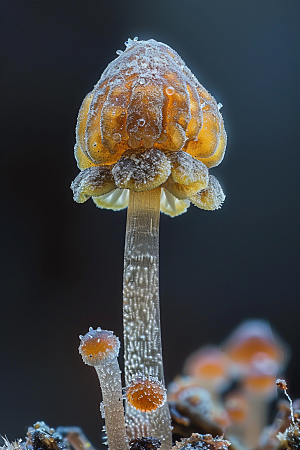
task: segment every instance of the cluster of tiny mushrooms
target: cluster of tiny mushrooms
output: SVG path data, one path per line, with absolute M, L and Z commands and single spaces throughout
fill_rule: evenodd
M 81 171 L 72 184 L 74 200 L 81 204 L 91 197 L 97 207 L 118 210 L 128 207 L 125 244 L 123 288 L 124 349 L 126 394 L 124 415 L 121 377 L 117 358 L 120 346 L 119 339 L 110 331 L 90 329 L 81 339 L 79 350 L 85 363 L 94 366 L 99 377 L 103 399 L 101 407 L 110 450 L 127 450 L 129 439 L 144 436 L 152 436 L 160 440 L 162 450 L 170 450 L 172 443 L 172 430 L 164 380 L 160 327 L 158 269 L 159 247 L 159 217 L 161 211 L 173 217 L 185 212 L 191 203 L 202 209 L 211 210 L 219 209 L 226 197 L 217 179 L 208 173 L 208 169 L 216 166 L 223 160 L 226 144 L 226 136 L 219 104 L 199 82 L 176 52 L 166 45 L 152 40 L 142 41 L 136 38 L 127 40 L 125 52 L 117 51 L 118 57 L 108 65 L 94 89 L 85 97 L 79 112 L 76 133 L 75 158 Z

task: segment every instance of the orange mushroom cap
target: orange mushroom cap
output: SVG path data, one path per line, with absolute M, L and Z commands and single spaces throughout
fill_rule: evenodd
M 257 366 L 260 359 L 272 361 L 278 365 L 282 364 L 288 353 L 288 348 L 272 331 L 269 323 L 263 320 L 250 320 L 241 324 L 232 334 L 223 346 L 226 353 L 235 364 L 246 367 L 253 364 Z
M 247 419 L 248 409 L 248 404 L 247 400 L 245 396 L 242 392 L 238 391 L 233 391 L 226 395 L 224 401 L 224 405 L 227 413 L 232 423 L 240 424 L 245 423 Z
M 184 212 L 191 201 L 200 208 L 213 210 L 220 207 L 225 197 L 218 182 L 208 177 L 208 168 L 216 166 L 222 161 L 226 146 L 226 134 L 221 113 L 215 100 L 190 71 L 178 54 L 168 46 L 154 40 L 140 41 L 128 39 L 125 52 L 118 51 L 118 57 L 109 64 L 91 93 L 86 96 L 79 112 L 76 134 L 75 156 L 79 168 L 84 172 L 72 184 L 75 202 L 83 202 L 91 196 L 99 207 L 108 207 L 107 197 L 101 202 L 101 196 L 118 189 L 127 189 L 139 192 L 161 186 L 180 202 L 174 209 L 174 213 L 170 213 L 167 206 L 162 206 L 162 210 L 173 216 Z M 111 209 L 119 209 L 128 205 L 125 201 L 116 205 L 113 198 Z M 195 195 L 206 188 L 208 189 L 200 196 Z M 106 170 L 98 170 L 98 166 L 104 166 Z M 169 207 L 175 202 L 171 200 Z
M 276 377 L 275 375 L 252 374 L 245 377 L 243 384 L 247 390 L 248 390 L 254 393 L 254 392 L 258 394 L 267 393 L 273 393 L 274 396 L 275 394 L 275 387 L 274 389 Z
M 205 346 L 193 353 L 187 358 L 184 369 L 185 374 L 197 378 L 202 381 L 204 386 L 210 385 L 215 387 L 218 386 L 222 387 L 228 383 L 229 360 L 226 356 L 218 347 L 210 346 Z
M 79 351 L 81 355 L 84 362 L 89 365 L 94 366 L 98 366 L 106 360 L 117 357 L 119 351 L 120 345 L 119 339 L 114 335 L 112 331 L 102 330 L 99 326 L 95 331 L 91 327 L 88 332 L 84 336 L 80 336 L 81 343 L 80 341 Z
M 198 409 L 204 416 L 210 417 L 213 409 L 213 404 L 210 393 L 205 389 L 201 385 L 198 378 L 194 378 L 186 376 L 177 376 L 174 381 L 169 384 L 168 389 L 168 401 L 184 401 L 190 404 Z
M 275 381 L 276 383 L 276 374 L 279 367 L 278 363 L 267 354 L 262 352 L 257 352 L 253 357 L 244 376 L 243 383 L 244 387 L 249 391 L 259 394 L 266 395 L 275 394 L 276 392 Z
M 218 151 L 220 160 L 225 149 L 223 121 L 216 101 L 198 81 L 175 51 L 164 44 L 151 39 L 147 41 L 129 40 L 125 51 L 109 64 L 91 93 L 87 95 L 80 110 L 77 127 L 77 143 L 80 151 L 94 164 L 115 164 L 126 149 L 148 149 L 154 147 L 163 151 L 178 151 L 183 149 L 196 158 L 205 161 Z M 214 166 L 219 163 L 216 159 Z M 217 147 L 222 146 L 222 151 Z
M 131 383 L 126 389 L 127 400 L 130 405 L 134 407 L 138 410 L 142 412 L 149 412 L 154 411 L 165 403 L 166 399 L 166 390 L 161 382 L 156 378 L 151 376 L 147 377 L 140 376 L 135 378 Z

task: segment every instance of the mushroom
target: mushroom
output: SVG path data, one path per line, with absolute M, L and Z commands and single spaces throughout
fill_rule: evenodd
M 231 423 L 230 430 L 231 434 L 235 424 L 245 426 L 247 423 L 247 401 L 244 394 L 241 390 L 233 390 L 226 395 L 224 399 L 224 405 L 229 416 Z M 238 432 L 234 434 L 239 434 L 237 429 Z
M 184 373 L 189 376 L 197 378 L 202 387 L 203 387 L 209 391 L 212 397 L 217 403 L 220 402 L 219 395 L 221 393 L 230 385 L 229 372 L 229 358 L 216 346 L 209 345 L 202 347 L 187 358 L 184 367 Z
M 272 332 L 269 323 L 263 320 L 250 320 L 241 324 L 232 334 L 224 344 L 224 349 L 233 364 L 236 378 L 240 380 L 247 403 L 247 425 L 244 429 L 245 434 L 244 439 L 247 446 L 251 448 L 255 446 L 262 431 L 266 426 L 268 415 L 268 406 L 271 400 L 275 397 L 276 393 L 275 383 L 277 372 L 282 369 L 287 357 L 288 351 L 287 347 L 278 336 Z
M 247 402 L 247 425 L 244 429 L 244 440 L 247 447 L 253 448 L 256 446 L 260 436 L 268 421 L 269 409 L 270 402 L 275 398 L 276 394 L 275 382 L 277 371 L 280 369 L 278 363 L 262 352 L 257 352 L 253 357 L 241 381 L 241 385 Z
M 119 351 L 120 345 L 119 339 L 110 331 L 102 330 L 100 327 L 95 330 L 91 328 L 84 336 L 80 336 L 80 341 L 79 351 L 84 362 L 88 365 L 94 366 L 98 376 L 103 398 L 103 406 L 100 407 L 102 415 L 105 419 L 105 427 L 110 450 L 125 450 L 129 448 L 126 434 L 124 413 L 122 395 L 122 389 L 119 365 L 117 359 Z
M 271 360 L 282 366 L 287 360 L 289 351 L 286 344 L 274 332 L 266 320 L 247 320 L 237 327 L 223 344 L 223 348 L 226 353 L 234 364 L 236 373 L 239 374 L 244 373 L 248 371 L 248 366 L 257 358 L 257 354 L 263 354 Z
M 186 402 L 194 407 L 204 416 L 210 419 L 212 415 L 213 407 L 214 407 L 210 393 L 200 385 L 198 379 L 185 376 L 176 376 L 174 380 L 169 384 L 168 389 L 168 400 L 172 402 Z
M 79 113 L 76 131 L 75 157 L 81 171 L 72 184 L 75 201 L 82 203 L 91 197 L 98 207 L 119 210 L 128 206 L 124 261 L 124 306 L 123 310 L 124 332 L 125 379 L 127 387 L 140 374 L 145 377 L 155 377 L 164 386 L 160 323 L 158 271 L 159 253 L 159 217 L 161 211 L 173 217 L 186 211 L 191 202 L 198 207 L 207 210 L 219 209 L 226 197 L 216 178 L 208 174 L 208 169 L 217 165 L 223 160 L 226 144 L 226 134 L 221 114 L 215 100 L 199 82 L 176 52 L 166 45 L 153 40 L 141 41 L 129 39 L 126 43 L 126 50 L 110 63 L 93 89 L 84 100 Z M 162 450 L 171 448 L 171 421 L 167 403 L 152 413 L 141 413 L 126 403 L 126 418 L 128 429 L 134 430 L 134 437 L 139 437 L 147 422 L 152 436 L 162 441 Z

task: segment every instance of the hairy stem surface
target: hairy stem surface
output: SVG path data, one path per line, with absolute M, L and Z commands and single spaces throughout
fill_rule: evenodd
M 96 371 L 99 379 L 102 392 L 105 420 L 105 427 L 110 450 L 128 450 L 129 448 L 125 428 L 124 412 L 122 396 L 122 389 L 120 368 L 116 357 L 99 366 L 95 366 Z
M 149 191 L 139 192 L 130 191 L 127 218 L 124 261 L 123 296 L 124 305 L 123 310 L 125 374 L 126 385 L 130 384 L 135 377 L 140 375 L 157 377 L 164 384 L 160 323 L 159 294 L 159 226 L 161 189 L 157 188 Z M 141 413 L 126 404 L 126 418 L 128 429 L 129 437 L 154 436 L 161 440 L 163 450 L 171 448 L 171 422 L 167 402 L 162 407 L 151 413 Z

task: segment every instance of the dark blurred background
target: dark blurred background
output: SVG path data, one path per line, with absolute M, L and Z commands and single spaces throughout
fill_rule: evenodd
M 299 81 L 300 21 L 300 4 L 298 0 L 151 0 L 147 1 L 79 0 L 46 1 L 42 0 L 3 0 L 1 4 L 2 25 L 1 142 L 1 345 L 0 433 L 14 439 L 25 435 L 26 427 L 38 420 L 44 420 L 50 425 L 80 425 L 97 446 L 100 441 L 99 401 L 100 393 L 94 371 L 83 364 L 77 350 L 79 334 L 84 334 L 90 326 L 111 329 L 122 337 L 122 263 L 126 212 L 113 212 L 97 209 L 91 201 L 81 205 L 74 203 L 69 187 L 78 172 L 73 155 L 75 123 L 81 101 L 99 79 L 102 72 L 128 37 L 151 38 L 167 43 L 179 53 L 203 85 L 224 105 L 222 110 L 228 135 L 227 153 L 222 164 L 211 172 L 220 180 L 227 197 L 222 210 L 211 213 L 191 207 L 186 214 L 174 219 L 161 215 L 161 310 L 166 379 L 170 381 L 180 371 L 185 358 L 193 350 L 206 343 L 219 343 L 242 321 L 249 318 L 266 318 L 292 348 L 292 358 L 287 373 L 292 397 L 300 396 L 299 285 L 299 167 L 300 85 Z

